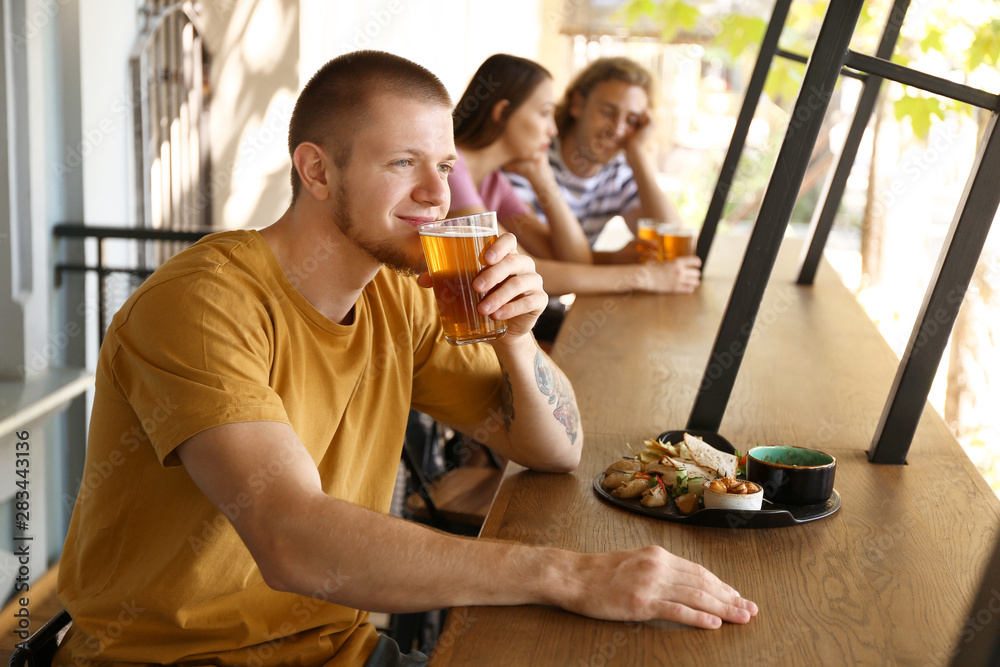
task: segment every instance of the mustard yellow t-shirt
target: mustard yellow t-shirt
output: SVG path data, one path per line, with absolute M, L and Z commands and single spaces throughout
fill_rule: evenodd
M 241 511 L 237 501 L 222 514 L 194 485 L 175 453 L 177 446 L 200 431 L 224 423 L 277 420 L 291 425 L 314 459 L 328 494 L 385 514 L 389 507 L 410 406 L 447 422 L 470 424 L 481 421 L 499 400 L 500 370 L 491 348 L 481 345 L 453 347 L 444 340 L 430 291 L 384 268 L 363 291 L 350 325 L 335 324 L 316 311 L 293 286 L 258 232 L 240 231 L 214 234 L 172 258 L 142 285 L 114 317 L 101 350 L 84 476 L 61 560 L 59 595 L 75 622 L 55 664 L 178 663 L 189 665 L 357 665 L 364 662 L 378 640 L 367 613 L 326 602 L 345 573 L 331 560 L 327 584 L 310 597 L 273 591 L 264 583 L 257 566 L 225 515 Z M 281 470 L 269 470 L 250 484 L 264 484 Z

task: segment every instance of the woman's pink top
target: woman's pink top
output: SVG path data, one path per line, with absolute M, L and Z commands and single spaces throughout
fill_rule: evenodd
M 483 180 L 479 189 L 476 188 L 461 151 L 458 152 L 459 157 L 448 179 L 451 192 L 451 210 L 475 207 L 482 207 L 489 211 L 495 211 L 499 223 L 509 218 L 529 213 L 527 206 L 517 195 L 511 183 L 501 171 L 497 170 L 487 175 Z

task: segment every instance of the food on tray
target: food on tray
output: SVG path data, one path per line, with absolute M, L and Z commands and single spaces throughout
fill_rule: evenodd
M 709 482 L 705 485 L 703 502 L 706 508 L 715 508 L 735 510 L 760 510 L 763 499 L 763 488 L 753 482 L 727 477 L 723 477 Z
M 634 476 L 634 473 L 628 472 L 619 472 L 615 472 L 607 473 L 601 484 L 602 488 L 611 489 L 615 489 L 624 484 L 633 480 Z
M 655 486 L 649 487 L 642 493 L 641 505 L 648 507 L 661 507 L 667 504 L 667 498 L 666 487 L 661 484 Z
M 648 479 L 634 479 L 619 486 L 611 491 L 612 494 L 621 498 L 632 498 L 639 497 L 646 489 L 650 488 Z
M 607 474 L 611 474 L 614 472 L 635 472 L 643 470 L 642 463 L 635 459 L 623 459 L 610 465 L 605 472 Z
M 690 514 L 699 509 L 699 495 L 690 492 L 675 499 L 675 503 L 680 511 L 685 515 Z
M 701 508 L 705 487 L 721 478 L 730 479 L 736 476 L 738 457 L 716 449 L 695 436 L 685 432 L 682 443 L 663 443 L 651 438 L 644 441 L 645 448 L 633 458 L 625 458 L 609 465 L 599 485 L 616 497 L 630 499 L 639 498 L 642 505 L 648 507 L 662 507 L 671 502 L 684 514 L 690 514 Z M 744 484 L 745 495 L 751 495 L 749 487 Z
M 717 471 L 717 477 L 735 477 L 738 459 L 735 455 L 720 451 L 709 445 L 699 438 L 685 433 L 684 440 L 691 457 L 699 466 Z
M 760 486 L 753 482 L 731 478 L 732 477 L 725 477 L 710 481 L 706 487 L 715 492 L 741 495 L 752 494 L 756 493 L 761 490 Z

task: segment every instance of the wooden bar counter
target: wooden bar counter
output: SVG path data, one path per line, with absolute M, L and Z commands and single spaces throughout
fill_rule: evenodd
M 581 465 L 572 475 L 540 474 L 510 464 L 481 534 L 485 537 L 592 552 L 656 544 L 707 567 L 760 606 L 760 614 L 748 624 L 706 631 L 666 622 L 629 623 L 598 621 L 544 606 L 453 608 L 431 660 L 434 665 L 602 666 L 607 665 L 947 665 L 958 640 L 978 631 L 967 616 L 998 532 L 1000 503 L 932 407 L 926 407 L 905 466 L 872 465 L 866 455 L 899 361 L 828 264 L 823 266 L 813 287 L 794 285 L 800 243 L 786 238 L 719 432 L 743 452 L 755 444 L 790 444 L 822 449 L 838 458 L 835 487 L 844 502 L 839 512 L 815 522 L 786 527 L 756 529 L 691 526 L 643 516 L 609 505 L 594 494 L 593 479 L 628 448 L 669 429 L 684 429 L 744 250 L 745 238 L 721 236 L 716 240 L 702 285 L 694 295 L 623 294 L 579 298 L 570 310 L 552 354 L 574 384 L 586 437 Z

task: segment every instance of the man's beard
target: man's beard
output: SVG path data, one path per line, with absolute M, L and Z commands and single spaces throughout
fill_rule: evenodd
M 582 172 L 588 172 L 592 169 L 609 163 L 617 154 L 621 147 L 614 141 L 598 137 L 588 141 L 578 138 L 571 139 L 574 150 L 567 165 Z
M 598 136 L 592 139 L 586 147 L 581 149 L 581 153 L 593 164 L 607 164 L 622 148 L 620 141 L 613 137 Z
M 422 255 L 417 258 L 409 257 L 404 249 L 397 248 L 390 240 L 373 240 L 364 238 L 354 218 L 350 198 L 342 181 L 337 188 L 331 216 L 334 222 L 341 230 L 345 237 L 357 247 L 381 264 L 400 274 L 410 276 L 418 275 L 426 270 L 426 263 Z

